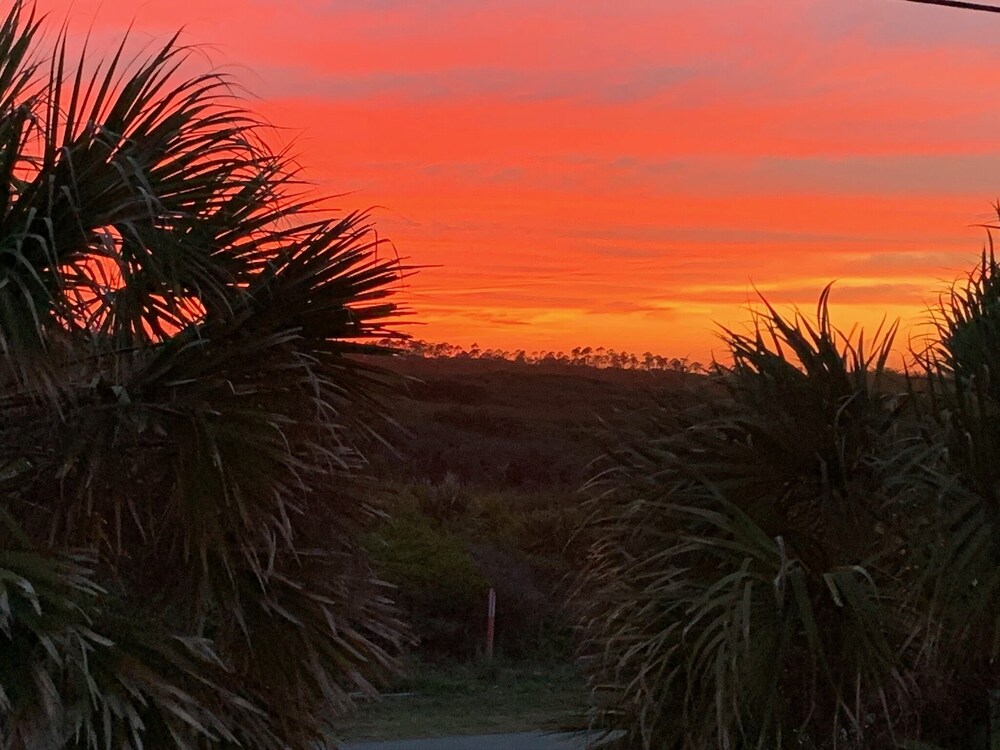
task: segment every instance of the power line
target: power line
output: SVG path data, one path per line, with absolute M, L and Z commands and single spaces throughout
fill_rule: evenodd
M 997 13 L 1000 13 L 1000 6 L 971 2 L 967 2 L 963 0 L 904 0 L 910 2 L 942 6 L 952 7 L 970 10 L 974 10 Z

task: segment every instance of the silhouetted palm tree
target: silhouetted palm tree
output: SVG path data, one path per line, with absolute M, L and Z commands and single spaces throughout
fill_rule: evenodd
M 582 647 L 595 695 L 594 724 L 621 733 L 613 747 L 623 750 L 686 750 L 780 748 L 993 748 L 1000 740 L 1000 381 L 1000 265 L 988 255 L 968 280 L 946 295 L 937 317 L 940 340 L 918 358 L 924 372 L 905 389 L 886 368 L 893 331 L 866 344 L 863 334 L 843 336 L 831 325 L 824 291 L 815 322 L 798 316 L 790 321 L 768 306 L 749 335 L 724 331 L 734 365 L 715 368 L 715 391 L 706 390 L 697 406 L 681 411 L 667 402 L 609 454 L 607 468 L 597 479 L 587 534 L 595 540 L 580 585 Z
M 16 0 L 0 29 L 0 748 L 306 748 L 323 739 L 325 723 L 388 671 L 403 629 L 353 539 L 372 511 L 360 498 L 352 472 L 362 461 L 351 436 L 378 408 L 384 375 L 352 355 L 378 353 L 372 337 L 390 335 L 396 307 L 388 298 L 400 268 L 395 260 L 375 256 L 376 239 L 364 213 L 328 219 L 303 194 L 288 158 L 267 149 L 258 123 L 232 98 L 228 81 L 217 74 L 182 76 L 190 52 L 173 41 L 135 65 L 123 64 L 124 46 L 101 65 L 70 64 L 64 36 L 48 61 L 38 51 L 39 20 L 31 6 Z

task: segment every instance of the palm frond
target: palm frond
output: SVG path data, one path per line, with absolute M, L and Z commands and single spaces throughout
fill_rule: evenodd
M 875 337 L 869 352 L 862 334 L 843 336 L 829 323 L 828 288 L 821 295 L 816 320 L 787 320 L 767 303 L 750 334 L 723 333 L 733 355 L 733 366 L 716 366 L 716 379 L 728 396 L 711 396 L 691 417 L 666 415 L 662 423 L 687 425 L 683 430 L 640 432 L 618 450 L 594 500 L 591 535 L 598 540 L 580 585 L 584 645 L 599 703 L 593 719 L 599 728 L 624 731 L 621 748 L 712 748 L 864 746 L 875 738 L 884 742 L 915 719 L 898 709 L 914 686 L 899 664 L 898 647 L 909 636 L 912 613 L 900 593 L 895 566 L 902 552 L 887 528 L 894 528 L 884 474 L 895 449 L 894 418 L 903 404 L 881 387 L 895 325 Z
M 149 57 L 127 63 L 127 40 L 105 61 L 71 60 L 64 31 L 44 71 L 32 56 L 37 21 L 25 2 L 17 0 L 0 37 L 0 283 L 0 510 L 16 519 L 20 548 L 0 537 L 0 623 L 12 646 L 0 639 L 0 735 L 15 748 L 306 748 L 321 742 L 326 724 L 348 706 L 350 693 L 383 682 L 407 633 L 381 583 L 374 578 L 357 537 L 377 512 L 364 500 L 359 440 L 390 421 L 384 402 L 397 380 L 366 357 L 390 351 L 375 341 L 397 338 L 401 313 L 393 298 L 405 269 L 395 255 L 386 256 L 365 212 L 323 216 L 286 154 L 269 149 L 265 129 L 232 94 L 231 82 L 219 74 L 183 75 L 190 51 L 173 38 Z

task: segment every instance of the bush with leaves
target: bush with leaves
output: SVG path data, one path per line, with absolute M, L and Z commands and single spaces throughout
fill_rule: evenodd
M 489 584 L 482 576 L 465 541 L 429 518 L 417 514 L 397 512 L 397 516 L 365 537 L 366 545 L 379 573 L 396 588 L 392 594 L 407 614 L 422 655 L 427 658 L 463 658 L 473 654 L 482 641 L 483 620 L 481 603 L 485 601 Z
M 996 632 L 996 527 L 983 524 L 992 506 L 977 494 L 973 509 L 953 500 L 972 491 L 958 452 L 947 452 L 927 413 L 942 415 L 942 403 L 950 403 L 948 422 L 962 421 L 960 365 L 944 355 L 973 337 L 951 305 L 942 320 L 964 333 L 945 337 L 934 361 L 941 364 L 929 390 L 892 387 L 886 367 L 894 329 L 867 345 L 862 334 L 842 335 L 830 324 L 826 288 L 815 321 L 785 318 L 768 305 L 749 335 L 724 330 L 734 365 L 716 368 L 714 380 L 726 395 L 708 394 L 699 409 L 654 419 L 609 455 L 610 467 L 596 480 L 588 531 L 595 539 L 579 590 L 582 646 L 595 698 L 593 721 L 598 728 L 619 732 L 618 748 L 698 750 L 713 748 L 889 748 L 907 741 L 946 741 L 948 747 L 988 747 L 972 713 L 982 718 L 989 687 L 997 688 Z M 967 697 L 977 706 L 935 717 L 928 709 L 953 710 Z M 961 727 L 947 726 L 941 718 L 966 718 Z M 1000 452 L 989 453 L 991 471 L 1000 465 Z M 970 295 L 987 303 L 980 287 Z M 997 351 L 982 343 L 977 354 Z
M 991 245 L 975 269 L 943 297 L 934 315 L 937 339 L 917 357 L 926 376 L 925 417 L 931 438 L 920 461 L 914 463 L 914 481 L 922 483 L 921 501 L 908 509 L 922 526 L 923 590 L 931 605 L 926 616 L 931 637 L 926 645 L 927 659 L 934 664 L 936 678 L 928 696 L 931 707 L 925 712 L 937 735 L 952 743 L 977 742 L 986 747 L 989 732 L 995 745 L 1000 742 L 1000 269 Z
M 364 213 L 329 219 L 303 191 L 290 160 L 266 147 L 261 126 L 232 96 L 230 83 L 219 74 L 181 75 L 190 52 L 173 40 L 146 59 L 124 64 L 125 44 L 102 64 L 69 63 L 65 36 L 49 60 L 39 56 L 40 21 L 31 6 L 17 0 L 0 27 L 0 646 L 0 748 L 307 748 L 324 739 L 327 722 L 349 705 L 349 694 L 386 677 L 405 631 L 357 540 L 375 513 L 361 498 L 355 471 L 363 462 L 354 436 L 370 428 L 394 379 L 355 355 L 380 354 L 398 312 L 390 296 L 401 269 L 394 257 L 379 256 L 375 234 Z

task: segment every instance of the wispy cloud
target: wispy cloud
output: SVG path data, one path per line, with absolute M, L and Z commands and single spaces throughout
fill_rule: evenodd
M 836 278 L 835 307 L 870 322 L 888 313 L 918 320 L 933 291 L 975 257 L 985 235 L 972 224 L 991 219 L 991 202 L 1000 195 L 1000 103 L 993 94 L 1000 23 L 970 14 L 883 0 L 726 0 L 618 0 L 376 0 L 360 3 L 343 0 L 142 0 L 48 0 L 55 19 L 70 6 L 80 35 L 94 18 L 94 43 L 105 44 L 134 18 L 142 39 L 159 38 L 185 24 L 185 41 L 212 44 L 205 53 L 262 98 L 252 105 L 281 127 L 275 139 L 297 138 L 305 173 L 330 192 L 346 192 L 337 206 L 376 205 L 379 224 L 405 256 L 432 267 L 409 281 L 408 291 L 425 327 L 419 335 L 487 345 L 564 348 L 583 342 L 707 357 L 714 321 L 742 321 L 754 283 L 783 303 L 808 304 L 825 281 Z

